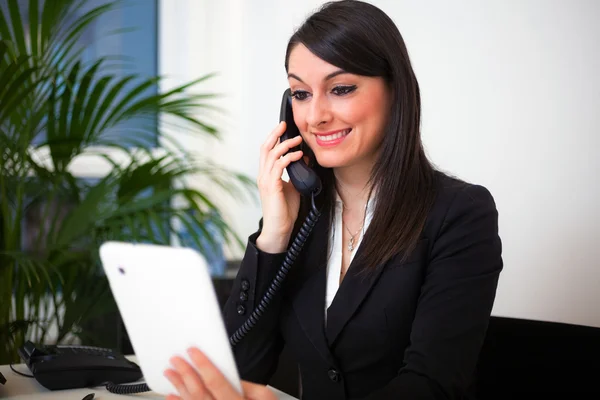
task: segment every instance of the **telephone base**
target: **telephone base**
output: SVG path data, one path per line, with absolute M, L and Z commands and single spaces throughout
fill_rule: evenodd
M 85 346 L 61 346 L 57 345 L 45 346 L 35 345 L 28 341 L 18 350 L 19 355 L 32 373 L 33 377 L 43 386 L 50 390 L 61 390 L 99 386 L 111 382 L 118 384 L 139 381 L 142 377 L 142 372 L 138 365 L 128 360 L 118 352 L 108 349 Z

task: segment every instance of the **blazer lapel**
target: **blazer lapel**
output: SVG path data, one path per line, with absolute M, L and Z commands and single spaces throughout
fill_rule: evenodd
M 326 280 L 327 246 L 328 242 L 327 233 L 328 216 L 325 212 L 320 218 L 303 250 L 305 257 L 301 265 L 296 265 L 292 268 L 298 268 L 293 278 L 296 289 L 293 296 L 292 305 L 301 326 L 310 341 L 327 362 L 334 364 L 334 360 L 329 350 L 325 337 L 324 321 Z
M 342 330 L 364 300 L 372 288 L 379 278 L 384 269 L 384 265 L 379 266 L 372 274 L 367 277 L 358 274 L 359 270 L 359 266 L 352 262 L 330 306 L 327 311 L 327 322 L 326 335 L 329 346 L 332 346 Z M 357 252 L 361 250 L 362 246 L 357 249 Z
M 293 307 L 298 318 L 299 322 L 308 338 L 324 359 L 333 364 L 333 359 L 328 347 L 325 337 L 324 323 L 325 301 L 325 269 L 323 268 L 314 274 L 304 284 L 300 290 L 296 295 L 293 302 Z

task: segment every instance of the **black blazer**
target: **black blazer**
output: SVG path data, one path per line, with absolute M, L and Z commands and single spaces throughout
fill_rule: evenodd
M 445 399 L 470 398 L 474 372 L 487 328 L 502 267 L 501 241 L 498 235 L 498 215 L 493 197 L 486 188 L 462 182 L 437 173 L 438 194 L 416 249 L 404 263 L 399 255 L 377 269 L 372 279 L 366 280 L 354 273 L 361 267 L 352 263 L 329 309 L 326 326 L 324 320 L 328 215 L 322 215 L 288 277 L 284 287 L 255 327 L 233 350 L 242 379 L 266 384 L 276 368 L 279 354 L 285 342 L 294 354 L 300 368 L 303 399 Z M 244 322 L 258 303 L 284 258 L 284 254 L 266 254 L 255 247 L 258 232 L 251 236 L 231 295 L 224 308 L 226 326 L 230 335 Z

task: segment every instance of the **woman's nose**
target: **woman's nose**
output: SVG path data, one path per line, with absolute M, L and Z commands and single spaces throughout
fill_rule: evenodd
M 313 96 L 310 102 L 309 109 L 307 115 L 307 123 L 311 126 L 316 127 L 331 120 L 331 111 L 327 100 L 321 96 Z

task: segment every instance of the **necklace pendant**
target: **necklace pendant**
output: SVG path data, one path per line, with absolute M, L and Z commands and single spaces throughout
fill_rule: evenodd
M 348 245 L 348 249 L 349 251 L 353 251 L 354 247 L 353 246 L 353 239 L 355 238 L 350 238 Z

